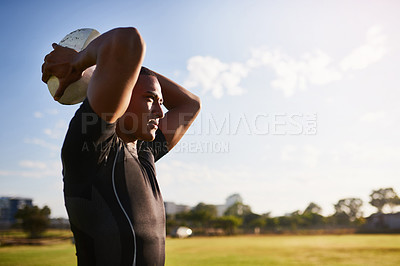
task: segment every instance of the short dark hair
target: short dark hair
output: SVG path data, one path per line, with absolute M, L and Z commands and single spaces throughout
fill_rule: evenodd
M 156 74 L 151 70 L 143 66 L 142 65 L 139 75 L 146 75 L 153 76 L 157 78 Z

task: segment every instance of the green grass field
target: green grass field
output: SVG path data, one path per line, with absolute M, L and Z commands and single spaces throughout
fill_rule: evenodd
M 317 236 L 246 236 L 224 237 L 196 237 L 188 239 L 167 239 L 166 248 L 166 265 L 205 265 L 209 266 L 216 265 L 400 265 L 400 235 L 319 235 Z M 74 246 L 69 242 L 65 242 L 44 246 L 24 246 L 0 247 L 0 265 L 21 265 L 25 266 L 40 265 L 76 265 Z

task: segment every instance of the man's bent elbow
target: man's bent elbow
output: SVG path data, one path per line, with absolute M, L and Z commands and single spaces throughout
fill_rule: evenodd
M 120 31 L 122 36 L 127 42 L 128 43 L 132 45 L 141 47 L 145 46 L 145 43 L 139 32 L 136 28 L 132 27 L 128 27 L 126 28 L 120 28 Z
M 199 97 L 195 95 L 194 95 L 190 98 L 192 98 L 192 105 L 196 110 L 197 114 L 201 109 L 202 105 L 200 97 Z
M 130 52 L 136 55 L 139 53 L 144 53 L 146 44 L 145 43 L 139 32 L 136 28 L 132 27 L 128 27 L 126 28 L 118 28 L 114 29 L 113 39 L 113 43 L 114 51 L 118 53 L 123 53 L 123 56 L 128 57 Z

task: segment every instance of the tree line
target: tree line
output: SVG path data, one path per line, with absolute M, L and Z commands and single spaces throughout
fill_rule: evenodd
M 200 203 L 190 210 L 172 215 L 167 215 L 167 234 L 179 226 L 186 226 L 191 228 L 196 234 L 215 235 L 219 235 L 223 234 L 230 235 L 238 233 L 278 233 L 286 231 L 295 231 L 301 229 L 321 229 L 356 228 L 365 224 L 366 220 L 363 216 L 362 207 L 364 203 L 360 198 L 345 198 L 340 200 L 333 206 L 335 211 L 332 215 L 322 216 L 322 208 L 317 204 L 312 202 L 303 210 L 298 210 L 283 216 L 272 217 L 271 213 L 259 214 L 253 213 L 250 206 L 246 205 L 242 202 L 237 202 L 231 206 L 224 212 L 223 216 L 217 217 L 217 207 L 214 205 Z M 377 190 L 373 190 L 370 196 L 369 204 L 373 206 L 377 209 L 377 213 L 393 212 L 395 208 L 400 205 L 400 199 L 393 188 L 382 188 Z
M 298 210 L 283 216 L 272 217 L 271 213 L 259 214 L 253 213 L 250 206 L 238 201 L 232 205 L 224 212 L 223 216 L 217 216 L 217 207 L 214 205 L 200 203 L 189 211 L 178 213 L 174 215 L 167 215 L 167 233 L 180 226 L 187 226 L 193 229 L 196 234 L 217 235 L 223 234 L 230 235 L 238 233 L 248 233 L 273 232 L 277 233 L 288 230 L 292 231 L 300 229 L 321 229 L 355 227 L 362 226 L 365 222 L 362 211 L 363 201 L 359 198 L 345 198 L 338 201 L 334 206 L 335 211 L 334 214 L 327 216 L 322 216 L 322 208 L 317 204 L 312 202 L 303 210 Z M 49 227 L 50 221 L 50 209 L 47 205 L 40 209 L 38 206 L 26 206 L 16 213 L 17 222 L 16 226 L 22 228 L 32 238 L 40 237 L 45 230 Z M 370 199 L 369 203 L 377 209 L 377 213 L 393 212 L 396 207 L 400 205 L 400 199 L 393 188 L 382 188 L 374 191 L 370 194 Z

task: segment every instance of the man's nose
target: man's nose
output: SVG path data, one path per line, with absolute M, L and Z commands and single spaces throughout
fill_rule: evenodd
M 164 117 L 164 113 L 162 107 L 160 103 L 156 103 L 153 107 L 153 112 L 156 116 L 156 117 L 160 119 Z

